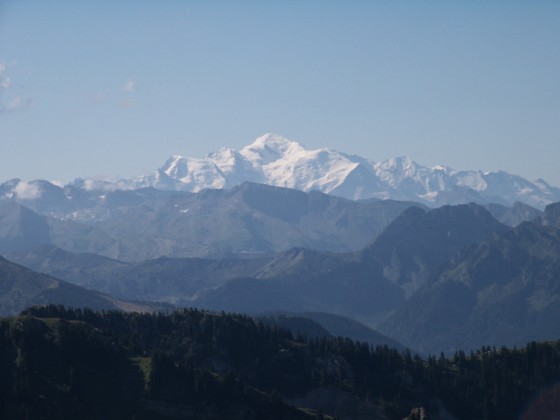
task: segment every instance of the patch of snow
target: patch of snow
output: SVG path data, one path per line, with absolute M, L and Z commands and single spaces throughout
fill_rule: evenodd
M 64 183 L 60 181 L 56 180 L 50 180 L 49 182 L 54 185 L 60 188 L 64 188 Z

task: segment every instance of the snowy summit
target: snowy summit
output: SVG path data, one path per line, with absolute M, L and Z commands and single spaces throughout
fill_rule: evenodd
M 511 205 L 519 201 L 542 209 L 549 203 L 560 201 L 560 189 L 551 186 L 542 180 L 532 182 L 508 172 L 456 171 L 446 166 L 440 165 L 431 168 L 420 165 L 408 157 L 399 157 L 380 162 L 373 161 L 327 148 L 309 150 L 299 143 L 276 134 L 268 133 L 238 151 L 224 147 L 201 158 L 188 157 L 177 155 L 168 159 L 163 166 L 153 173 L 132 179 L 122 179 L 114 182 L 80 178 L 70 185 L 88 190 L 109 190 L 151 187 L 159 189 L 197 192 L 204 189 L 228 189 L 247 181 L 308 191 L 315 190 L 354 200 L 374 198 L 417 201 L 432 206 L 472 202 Z M 6 193 L 26 201 L 42 194 L 43 186 L 35 181 L 28 183 L 13 180 L 2 185 Z
M 548 203 L 560 200 L 560 189 L 552 187 L 543 181 L 531 182 L 519 176 L 505 172 L 457 171 L 441 164 L 432 168 L 421 166 L 408 157 L 398 157 L 377 163 L 361 157 L 326 148 L 309 150 L 299 143 L 277 134 L 267 133 L 239 151 L 224 147 L 201 158 L 173 156 L 155 173 L 128 181 L 130 186 L 135 188 L 150 186 L 162 189 L 185 190 L 195 192 L 209 188 L 230 188 L 247 181 L 297 189 L 304 191 L 316 190 L 351 199 L 366 199 L 371 198 L 409 200 L 417 201 L 432 205 L 453 204 L 473 201 L 478 202 L 493 202 L 510 205 L 519 200 L 542 209 Z

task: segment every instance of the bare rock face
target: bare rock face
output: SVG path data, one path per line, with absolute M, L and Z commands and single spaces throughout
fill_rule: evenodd
M 542 217 L 542 224 L 546 226 L 551 226 L 555 227 L 560 228 L 560 202 L 556 203 L 550 204 L 545 208 L 545 211 Z
M 421 408 L 415 408 L 411 411 L 410 415 L 402 419 L 405 420 L 429 420 L 429 418 L 424 407 L 419 407 Z

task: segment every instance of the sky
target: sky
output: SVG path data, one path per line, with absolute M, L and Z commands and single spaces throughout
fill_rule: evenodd
M 446 165 L 458 170 L 506 170 L 533 180 L 540 178 L 560 187 L 560 1 L 357 1 L 188 1 L 106 0 L 88 1 L 0 0 L 0 183 L 12 178 L 57 180 L 66 183 L 77 177 L 129 177 L 155 171 L 172 155 L 200 157 L 225 145 L 238 150 L 266 132 L 281 134 L 311 149 L 327 147 L 378 161 L 405 155 L 424 166 Z

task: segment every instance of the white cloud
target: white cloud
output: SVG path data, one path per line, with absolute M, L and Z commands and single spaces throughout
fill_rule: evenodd
M 131 93 L 135 91 L 136 89 L 136 82 L 132 79 L 128 79 L 122 87 L 123 92 L 127 92 Z
M 12 84 L 11 83 L 11 79 L 8 77 L 4 77 L 0 76 L 0 93 L 10 88 Z M 0 71 L 0 75 L 2 74 Z
M 86 179 L 85 181 L 84 179 L 84 189 L 87 191 L 97 189 L 97 184 L 95 180 L 90 179 Z
M 19 111 L 25 109 L 29 106 L 31 105 L 32 101 L 30 98 L 25 98 L 21 96 L 12 97 L 9 101 L 2 109 L 3 112 L 14 112 Z
M 101 103 L 105 101 L 106 99 L 106 95 L 102 93 L 95 93 L 91 98 L 92 102 L 97 103 Z
M 97 190 L 106 191 L 125 190 L 129 190 L 134 188 L 130 185 L 124 180 L 119 180 L 108 178 L 99 178 L 97 179 L 93 178 L 83 179 L 83 187 L 86 191 Z
M 18 198 L 22 200 L 31 200 L 36 199 L 40 197 L 42 192 L 39 186 L 24 181 L 20 181 L 13 189 L 12 192 L 17 195 Z
M 14 94 L 11 92 L 13 88 L 13 84 L 11 79 L 7 73 L 9 67 L 15 64 L 8 65 L 4 62 L 0 62 L 0 113 L 8 113 L 20 111 L 25 109 L 31 105 L 32 101 L 31 99 L 18 94 Z
M 5 63 L 1 62 L 0 63 L 0 95 L 5 91 L 11 87 L 12 83 L 11 84 L 11 79 L 6 74 L 7 67 Z

